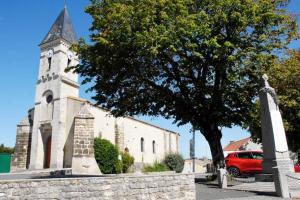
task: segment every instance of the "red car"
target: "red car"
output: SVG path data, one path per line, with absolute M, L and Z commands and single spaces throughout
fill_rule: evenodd
M 238 176 L 242 174 L 246 174 L 261 173 L 262 171 L 263 152 L 259 151 L 242 151 L 244 152 L 239 152 L 229 153 L 225 160 L 227 169 L 228 172 L 234 176 Z M 300 165 L 295 165 L 295 172 L 300 172 Z
M 295 165 L 294 169 L 295 167 L 295 172 L 300 173 L 300 164 L 299 164 Z

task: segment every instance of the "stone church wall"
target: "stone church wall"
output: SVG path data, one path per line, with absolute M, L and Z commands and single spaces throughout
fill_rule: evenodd
M 0 181 L 0 200 L 13 199 L 76 199 L 101 199 L 105 200 L 120 199 L 126 200 L 145 199 L 158 199 L 165 200 L 169 199 L 178 200 L 195 200 L 195 190 L 194 175 L 190 174 L 156 174 L 154 175 L 141 175 L 137 176 L 131 175 L 128 176 L 122 175 L 107 177 L 99 177 L 77 178 L 52 179 L 28 180 Z
M 121 120 L 123 124 L 124 128 L 125 147 L 129 148 L 129 153 L 135 156 L 135 162 L 146 163 L 153 163 L 154 161 L 163 159 L 165 155 L 170 152 L 178 152 L 178 146 L 176 143 L 176 138 L 177 134 L 161 129 L 131 118 L 122 118 Z M 165 149 L 165 143 L 169 142 L 164 139 L 164 134 L 171 138 L 172 144 Z M 144 140 L 144 152 L 141 151 L 141 141 L 142 137 Z M 154 143 L 154 150 L 153 147 L 153 141 Z
M 153 163 L 154 161 L 163 159 L 164 155 L 170 152 L 179 152 L 179 135 L 173 132 L 168 131 L 163 129 L 138 120 L 129 117 L 121 118 L 116 119 L 112 116 L 108 114 L 108 112 L 100 108 L 96 107 L 91 107 L 91 112 L 95 118 L 94 127 L 95 137 L 101 136 L 101 137 L 109 140 L 114 144 L 116 144 L 116 128 L 118 128 L 118 132 L 122 134 L 122 138 L 119 138 L 122 142 L 121 141 L 122 151 L 124 151 L 126 147 L 131 155 L 133 155 L 135 159 L 135 163 Z M 145 139 L 144 140 L 144 152 L 141 152 L 141 138 Z M 155 153 L 153 153 L 153 148 L 152 144 L 155 140 Z M 166 133 L 167 138 L 163 137 Z
M 93 106 L 91 108 L 91 112 L 95 118 L 94 123 L 94 129 L 95 137 L 99 137 L 104 138 L 115 144 L 115 127 L 116 119 L 106 111 L 103 109 Z

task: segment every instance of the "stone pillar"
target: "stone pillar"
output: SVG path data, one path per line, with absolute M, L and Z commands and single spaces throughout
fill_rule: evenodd
M 176 153 L 179 153 L 179 136 L 180 135 L 176 134 Z
M 30 123 L 28 117 L 25 117 L 17 126 L 17 131 L 15 148 L 15 152 L 14 152 L 11 164 L 11 171 L 13 172 L 26 170 L 28 168 L 30 157 L 31 136 L 31 128 Z
M 290 158 L 287 143 L 286 137 L 283 124 L 281 114 L 278 105 L 278 100 L 274 89 L 268 84 L 268 78 L 265 74 L 263 77 L 264 81 L 264 87 L 260 90 L 259 99 L 260 97 L 261 109 L 262 135 L 262 141 L 264 154 L 263 169 L 263 173 L 274 173 L 274 167 L 278 167 L 285 168 L 287 172 L 292 172 L 294 171 L 293 167 L 293 163 Z
M 94 118 L 89 111 L 89 105 L 86 103 L 75 117 L 74 122 L 74 142 L 73 146 L 72 169 L 72 174 L 82 174 L 97 175 L 102 174 L 96 162 L 94 155 Z
M 164 154 L 167 155 L 165 154 L 169 153 L 167 149 L 167 132 L 163 132 L 164 136 Z
M 118 148 L 120 152 L 124 152 L 124 128 L 123 126 L 119 126 L 117 122 L 118 122 L 116 118 L 115 123 L 115 144 Z
M 171 133 L 168 133 L 168 138 L 169 142 L 168 140 L 169 147 L 168 145 L 168 150 L 171 154 L 172 150 L 172 142 Z
M 275 188 L 278 195 L 284 198 L 289 198 L 289 191 L 288 187 L 286 174 L 294 172 L 293 163 L 289 156 L 289 154 L 286 137 L 283 124 L 281 114 L 278 105 L 278 99 L 274 89 L 269 85 L 267 75 L 263 76 L 264 83 L 264 87 L 260 90 L 259 99 L 260 97 L 261 109 L 262 135 L 262 142 L 264 154 L 263 167 L 263 172 L 269 174 L 273 174 L 274 176 Z
M 66 98 L 61 98 L 58 100 L 54 101 L 54 103 L 53 120 L 49 120 L 51 121 L 51 130 L 52 128 L 51 135 L 52 139 L 51 146 L 51 157 L 50 168 L 55 169 L 62 169 L 63 167 L 64 150 L 64 146 L 66 141 L 66 121 L 68 114 L 66 109 L 67 107 L 67 102 Z

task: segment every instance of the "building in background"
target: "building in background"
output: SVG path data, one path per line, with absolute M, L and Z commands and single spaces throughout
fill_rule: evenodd
M 210 159 L 204 158 L 198 159 L 200 158 L 195 158 L 195 173 L 206 173 L 207 171 L 207 165 L 211 163 L 212 161 Z M 193 173 L 193 159 L 185 159 L 184 167 L 183 172 L 184 173 Z

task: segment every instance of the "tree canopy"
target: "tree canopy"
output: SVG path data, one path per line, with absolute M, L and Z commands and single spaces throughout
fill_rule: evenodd
M 281 60 L 274 63 L 273 67 L 272 67 L 266 72 L 269 76 L 269 80 L 270 84 L 275 90 L 278 96 L 279 100 L 279 108 L 281 112 L 282 116 L 287 137 L 288 144 L 290 149 L 295 152 L 299 152 L 299 159 L 300 157 L 300 95 L 300 50 L 292 50 L 294 51 L 289 51 L 287 56 Z M 260 112 L 259 102 L 257 102 L 255 107 L 253 107 L 252 114 L 252 119 L 248 121 L 247 125 L 253 137 L 254 138 L 260 141 L 262 136 L 261 133 Z
M 0 147 L 0 153 L 8 153 L 13 154 L 14 152 L 14 148 L 6 147 L 5 148 L 4 144 L 1 144 Z
M 86 8 L 86 12 L 92 16 L 93 20 L 90 37 L 92 42 L 86 43 L 83 39 L 73 49 L 79 53 L 81 61 L 79 65 L 72 68 L 86 79 L 82 83 L 93 82 L 90 90 L 95 92 L 94 100 L 103 107 L 110 109 L 115 116 L 134 115 L 142 114 L 146 115 L 161 116 L 172 119 L 179 125 L 190 123 L 196 130 L 200 130 L 209 143 L 213 159 L 215 164 L 221 162 L 224 158 L 220 141 L 222 136 L 221 128 L 236 125 L 241 125 L 248 119 L 250 110 L 257 95 L 259 81 L 262 69 L 266 68 L 276 55 L 275 51 L 283 49 L 297 35 L 297 26 L 295 20 L 286 13 L 287 0 L 139 0 L 91 0 L 91 5 Z

